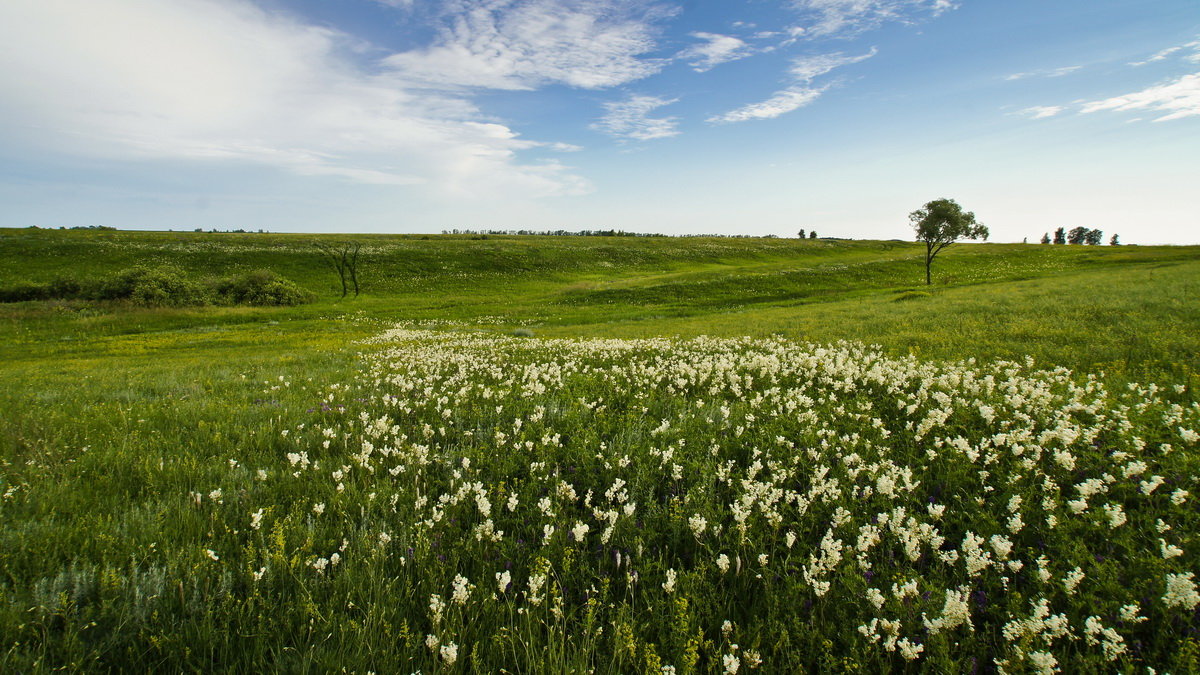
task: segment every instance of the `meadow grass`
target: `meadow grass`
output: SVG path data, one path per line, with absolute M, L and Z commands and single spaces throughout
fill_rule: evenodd
M 121 303 L 35 302 L 0 306 L 0 407 L 0 668 L 11 671 L 176 670 L 443 672 L 747 672 L 827 671 L 1045 669 L 1051 660 L 1066 670 L 1200 669 L 1194 578 L 1197 566 L 1196 370 L 1200 367 L 1197 249 L 1185 247 L 960 246 L 949 249 L 926 289 L 916 246 L 900 242 L 363 237 L 373 248 L 365 295 L 341 301 L 305 235 L 0 231 L 0 285 L 70 273 L 90 278 L 144 262 L 169 262 L 202 277 L 267 267 L 324 296 L 315 304 L 281 308 L 136 308 Z M 836 342 L 878 343 L 881 352 Z

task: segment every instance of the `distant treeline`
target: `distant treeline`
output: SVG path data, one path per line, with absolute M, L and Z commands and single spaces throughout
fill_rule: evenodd
M 1102 241 L 1103 234 L 1102 230 L 1083 227 L 1075 227 L 1068 232 L 1064 227 L 1059 227 L 1055 232 L 1052 240 L 1049 233 L 1045 233 L 1041 239 L 1042 244 L 1100 245 Z M 1108 244 L 1115 246 L 1120 245 L 1119 235 L 1113 234 Z
M 777 235 L 688 234 L 637 233 L 620 230 L 582 230 L 578 231 L 556 230 L 535 230 L 519 229 L 515 230 L 471 229 L 448 229 L 441 232 L 445 235 L 502 236 L 564 236 L 587 237 L 643 237 L 666 238 L 766 238 L 770 239 L 777 238 Z

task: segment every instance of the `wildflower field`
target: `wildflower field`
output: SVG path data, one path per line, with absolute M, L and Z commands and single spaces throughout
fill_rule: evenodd
M 0 518 L 0 669 L 19 672 L 67 671 L 773 673 L 812 672 L 1196 672 L 1200 667 L 1200 407 L 1193 389 L 1195 357 L 1168 370 L 1163 352 L 1138 352 L 1158 375 L 1143 382 L 1028 358 L 932 358 L 846 340 L 811 341 L 787 336 L 541 337 L 570 331 L 501 315 L 503 309 L 539 300 L 531 293 L 464 320 L 395 295 L 414 320 L 398 321 L 378 304 L 336 306 L 143 311 L 111 306 L 22 304 L 7 315 L 14 359 L 4 370 Z M 787 311 L 777 306 L 762 314 L 714 314 L 710 326 L 731 334 L 730 322 Z M 700 315 L 628 324 L 650 332 L 702 320 Z M 1170 308 L 1167 298 L 1140 284 L 1146 303 Z M 1159 276 L 1190 288 L 1196 275 L 1167 272 Z M 77 333 L 56 344 L 44 336 L 68 326 Z M 117 333 L 117 320 L 143 330 Z

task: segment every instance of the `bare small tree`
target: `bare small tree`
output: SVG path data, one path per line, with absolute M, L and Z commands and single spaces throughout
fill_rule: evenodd
M 351 284 L 356 298 L 359 294 L 359 284 L 357 270 L 361 245 L 356 242 L 345 242 L 335 245 L 322 242 L 314 242 L 314 246 L 318 249 L 322 257 L 334 270 L 338 274 L 342 289 L 342 298 L 346 297 Z

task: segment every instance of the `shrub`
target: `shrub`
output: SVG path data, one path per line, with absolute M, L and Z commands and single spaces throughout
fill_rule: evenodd
M 5 288 L 0 288 L 0 302 L 15 302 L 60 299 L 77 299 L 83 297 L 85 293 L 84 285 L 75 279 L 60 278 L 48 283 L 41 283 L 25 282 Z
M 202 285 L 187 277 L 183 271 L 174 267 L 156 267 L 138 266 L 123 271 L 113 278 L 101 284 L 97 295 L 98 299 L 129 300 L 136 304 L 146 306 L 175 306 L 202 305 L 208 303 L 208 297 Z
M 314 294 L 298 286 L 293 282 L 268 270 L 257 270 L 219 281 L 215 286 L 215 293 L 221 301 L 233 304 L 264 306 L 296 305 L 311 301 L 315 298 Z
M 48 297 L 55 299 L 76 299 L 84 297 L 87 291 L 85 284 L 75 279 L 61 277 L 54 280 L 47 285 Z
M 215 301 L 227 304 L 266 306 L 296 305 L 314 300 L 316 295 L 268 270 L 258 270 L 208 283 L 202 283 L 190 277 L 181 269 L 170 266 L 138 266 L 124 270 L 112 277 L 96 282 L 83 282 L 68 278 L 60 278 L 48 283 L 27 282 L 0 289 L 0 302 L 14 302 L 62 299 L 122 300 L 149 307 L 173 307 L 205 305 Z
M 47 285 L 25 282 L 17 285 L 4 288 L 0 288 L 0 302 L 19 302 L 37 300 L 43 300 L 49 298 Z

